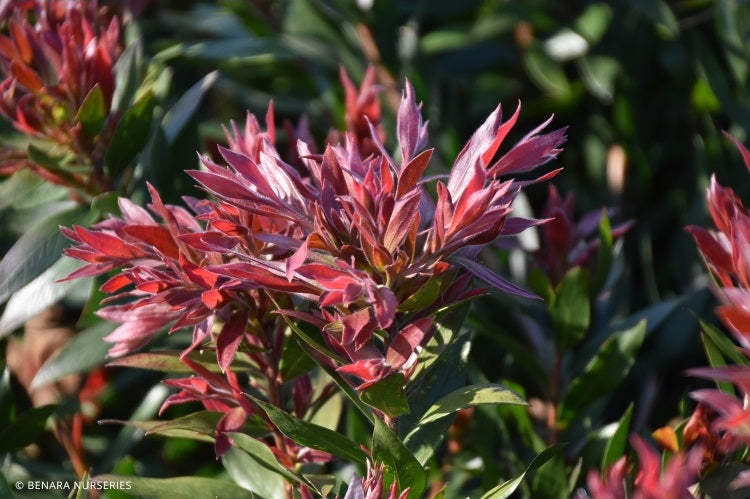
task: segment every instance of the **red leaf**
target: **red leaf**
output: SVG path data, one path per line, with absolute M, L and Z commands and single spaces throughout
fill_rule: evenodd
M 216 348 L 218 363 L 223 372 L 225 371 L 232 361 L 239 346 L 243 338 L 248 320 L 248 313 L 245 309 L 231 315 L 229 319 L 222 329 L 217 339 L 217 344 Z
M 235 407 L 226 412 L 217 425 L 215 436 L 215 452 L 217 459 L 231 448 L 232 440 L 225 434 L 227 433 L 240 431 L 247 418 L 247 414 L 242 407 Z
M 113 277 L 107 281 L 100 287 L 100 291 L 108 293 L 112 293 L 132 283 L 131 279 L 125 275 L 120 274 Z
M 400 172 L 398 178 L 398 182 L 396 194 L 397 199 L 402 197 L 410 190 L 416 186 L 430 161 L 434 149 L 429 149 L 422 152 L 411 160 Z
M 155 248 L 168 257 L 177 259 L 179 256 L 179 250 L 173 239 L 169 230 L 162 226 L 158 225 L 128 225 L 124 227 L 125 233 L 138 239 Z
M 225 292 L 217 289 L 209 289 L 211 290 L 204 291 L 201 295 L 201 299 L 204 304 L 210 309 L 215 310 L 219 308 L 225 304 L 228 298 Z
M 701 227 L 692 225 L 685 228 L 693 236 L 700 251 L 709 263 L 718 271 L 725 274 L 732 274 L 732 257 L 730 253 L 722 247 L 708 231 Z M 722 278 L 722 276 L 717 277 Z
M 44 84 L 36 73 L 32 69 L 16 60 L 13 60 L 10 65 L 13 76 L 26 88 L 33 93 L 37 93 L 44 88 Z
M 383 245 L 387 250 L 392 252 L 401 244 L 413 225 L 419 223 L 419 205 L 421 197 L 421 192 L 417 191 L 413 191 L 406 196 L 396 201 L 388 223 L 388 226 L 383 237 Z
M 10 29 L 12 38 L 18 53 L 23 63 L 30 64 L 33 59 L 33 52 L 26 33 L 24 31 L 24 27 L 21 26 L 14 20 L 10 22 Z
M 81 241 L 104 254 L 113 258 L 124 259 L 128 260 L 140 258 L 147 255 L 136 247 L 126 243 L 117 237 L 101 232 L 91 231 L 80 226 L 74 226 L 74 230 Z
M 394 369 L 400 369 L 408 360 L 417 347 L 427 335 L 432 324 L 434 318 L 428 317 L 417 320 L 413 323 L 406 326 L 397 333 L 392 340 L 386 352 L 386 364 L 390 366 Z
M 345 346 L 354 343 L 356 351 L 363 346 L 370 338 L 375 329 L 376 325 L 369 308 L 364 308 L 345 316 L 341 319 L 343 330 L 341 340 L 341 344 Z
M 452 199 L 457 199 L 465 188 L 471 177 L 471 172 L 475 165 L 481 160 L 483 155 L 494 145 L 497 136 L 501 121 L 501 107 L 498 105 L 496 109 L 490 115 L 481 126 L 477 129 L 461 151 L 454 162 L 448 182 L 447 187 Z M 483 167 L 487 165 L 480 165 Z
M 286 260 L 285 265 L 285 271 L 287 280 L 291 282 L 295 272 L 304 262 L 306 260 L 308 248 L 308 240 L 310 239 L 306 239 L 293 254 Z
M 565 135 L 567 128 L 562 128 L 549 133 L 535 136 L 531 134 L 524 138 L 494 164 L 489 170 L 489 175 L 496 176 L 529 171 L 553 159 L 561 150 L 557 148 L 565 141 Z M 540 128 L 548 123 L 544 123 Z

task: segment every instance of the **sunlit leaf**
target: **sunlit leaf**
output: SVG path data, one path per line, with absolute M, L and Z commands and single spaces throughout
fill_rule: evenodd
M 618 422 L 614 433 L 607 443 L 602 457 L 601 466 L 602 473 L 624 455 L 627 444 L 628 435 L 630 430 L 630 425 L 633 413 L 633 403 L 630 403 L 628 407 Z
M 422 465 L 383 421 L 376 419 L 373 437 L 373 456 L 376 462 L 385 462 L 387 472 L 396 478 L 401 489 L 410 487 L 410 497 L 420 497 L 426 486 L 426 476 Z
M 287 497 L 285 492 L 286 482 L 283 476 L 263 466 L 260 461 L 256 460 L 253 455 L 236 447 L 232 447 L 226 452 L 222 454 L 221 459 L 223 465 L 230 477 L 239 485 L 263 498 L 272 499 L 283 499 Z
M 336 431 L 298 419 L 270 404 L 253 397 L 249 396 L 266 414 L 279 431 L 301 445 L 326 452 L 362 464 L 366 462 L 366 455 L 358 445 Z
M 249 491 L 229 481 L 210 478 L 189 476 L 169 478 L 148 478 L 136 476 L 130 476 L 105 474 L 92 477 L 92 481 L 116 483 L 122 483 L 126 484 L 122 490 L 140 499 L 160 499 L 166 497 L 177 499 L 195 499 L 199 497 L 219 497 L 223 499 L 247 499 L 250 495 Z
M 43 221 L 21 236 L 7 252 L 0 262 L 0 303 L 6 301 L 10 296 L 33 280 L 59 259 L 63 249 L 68 245 L 67 239 L 60 233 L 59 225 L 67 226 L 76 223 L 87 224 L 93 222 L 92 215 L 81 209 L 74 209 L 53 216 Z
M 101 130 L 108 111 L 106 107 L 103 93 L 100 86 L 97 83 L 89 92 L 84 99 L 76 114 L 74 121 L 81 124 L 84 134 L 88 137 L 92 138 L 99 134 Z
M 166 139 L 170 144 L 174 142 L 184 127 L 194 114 L 201 102 L 204 95 L 213 85 L 218 77 L 218 71 L 213 71 L 205 76 L 188 90 L 167 113 L 162 121 L 162 126 Z
M 410 412 L 408 401 L 404 389 L 405 378 L 403 373 L 397 372 L 391 374 L 364 390 L 360 396 L 361 400 L 371 406 L 392 417 L 396 417 Z
M 479 405 L 492 404 L 508 404 L 527 405 L 526 401 L 516 393 L 501 385 L 488 383 L 472 385 L 459 389 L 447 395 L 434 404 L 420 419 L 420 425 L 434 421 L 454 413 L 462 409 Z
M 68 298 L 72 303 L 77 302 L 83 303 L 91 288 L 91 279 L 82 279 L 73 281 L 57 282 L 79 267 L 80 263 L 68 257 L 62 257 L 45 271 L 11 296 L 0 318 L 0 337 L 3 337 L 21 326 L 28 320 L 40 313 L 63 298 Z

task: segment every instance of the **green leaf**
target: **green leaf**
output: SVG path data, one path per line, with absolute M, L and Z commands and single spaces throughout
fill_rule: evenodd
M 1 469 L 0 472 L 0 497 L 9 499 L 15 497 L 15 496 L 11 489 L 7 479 L 5 475 Z
M 597 354 L 589 363 L 582 374 L 572 381 L 563 398 L 559 411 L 559 421 L 564 425 L 570 423 L 581 410 L 598 399 L 610 395 L 619 382 L 626 376 L 635 361 L 635 357 L 645 337 L 646 327 L 646 321 L 642 320 L 632 328 L 612 334 L 604 343 Z
M 117 424 L 140 429 L 148 435 L 158 435 L 177 438 L 185 438 L 208 442 L 214 442 L 215 428 L 224 414 L 220 412 L 208 411 L 200 411 L 170 420 L 150 420 L 146 421 L 132 420 L 127 421 L 114 419 L 102 419 L 99 424 Z M 249 418 L 243 426 L 242 431 L 248 434 L 260 436 L 267 434 L 267 426 L 260 420 Z
M 362 401 L 371 406 L 392 417 L 410 413 L 409 405 L 404 388 L 405 381 L 405 377 L 403 373 L 397 372 L 389 375 L 361 392 L 360 397 Z
M 0 303 L 7 301 L 10 296 L 36 278 L 58 259 L 64 248 L 68 245 L 68 240 L 60 233 L 59 225 L 67 226 L 76 223 L 86 225 L 93 222 L 93 215 L 80 208 L 76 208 L 55 215 L 39 223 L 22 235 L 8 251 L 0 262 Z
M 161 499 L 165 497 L 172 499 L 220 498 L 225 499 L 247 499 L 250 494 L 247 490 L 229 481 L 210 478 L 189 476 L 160 479 L 130 476 L 105 474 L 92 477 L 92 481 L 124 483 L 126 487 L 119 489 L 141 499 Z
M 162 372 L 183 374 L 187 373 L 189 374 L 194 373 L 192 369 L 180 360 L 181 351 L 173 351 L 148 352 L 132 354 L 128 356 L 119 358 L 108 363 L 107 366 L 127 367 L 152 370 Z M 220 372 L 220 369 L 216 363 L 215 355 L 211 355 L 212 352 L 205 351 L 207 353 L 196 352 L 192 352 L 186 357 L 213 372 Z
M 554 298 L 554 290 L 548 276 L 544 272 L 541 268 L 534 266 L 531 270 L 529 277 L 529 285 L 532 291 L 540 297 L 545 302 L 549 304 Z
M 45 429 L 45 424 L 48 418 L 55 412 L 58 407 L 55 403 L 30 409 L 21 414 L 16 417 L 15 421 L 0 431 L 0 454 L 17 450 L 27 446 L 36 441 L 39 436 Z
M 85 278 L 62 282 L 56 282 L 68 275 L 80 266 L 80 262 L 64 256 L 45 271 L 11 296 L 0 318 L 0 337 L 7 335 L 21 326 L 27 321 L 66 296 L 71 303 L 76 302 L 84 303 L 91 288 L 91 278 Z
M 105 164 L 110 178 L 116 179 L 122 172 L 144 148 L 150 136 L 155 102 L 153 94 L 149 92 L 144 95 L 131 107 L 126 110 L 115 130 L 113 137 L 105 156 Z
M 226 434 L 231 438 L 233 445 L 246 452 L 263 467 L 277 475 L 282 476 L 293 482 L 299 482 L 301 478 L 287 469 L 279 463 L 272 451 L 268 447 L 267 445 L 243 433 L 231 432 Z
M 300 345 L 297 338 L 287 338 L 283 348 L 279 366 L 282 380 L 286 382 L 306 373 L 313 369 L 317 364 L 304 350 Z
M 81 123 L 84 134 L 88 137 L 92 138 L 98 135 L 101 130 L 108 113 L 106 107 L 103 93 L 100 86 L 97 83 L 87 94 L 78 110 L 74 120 L 75 123 Z
M 585 271 L 579 267 L 575 267 L 566 274 L 556 290 L 555 297 L 549 306 L 550 313 L 555 336 L 555 341 L 558 352 L 565 352 L 581 340 L 585 334 L 589 325 L 590 317 L 590 311 L 588 277 Z
M 726 366 L 726 361 L 719 348 L 713 340 L 709 336 L 702 332 L 700 336 L 708 362 L 711 367 L 721 367 Z M 734 386 L 732 383 L 725 381 L 717 381 L 716 382 L 717 387 L 722 391 L 732 394 L 736 394 Z
M 278 430 L 299 444 L 308 447 L 326 452 L 364 465 L 367 457 L 358 445 L 346 437 L 333 430 L 298 419 L 270 404 L 248 395 L 266 414 Z
M 21 169 L 0 183 L 0 210 L 2 210 L 15 205 L 17 201 L 28 197 L 34 190 L 38 189 L 41 185 L 45 185 L 44 181 L 27 169 Z
M 596 44 L 605 34 L 612 18 L 612 8 L 604 2 L 590 4 L 575 21 L 575 30 L 582 36 L 592 45 Z
M 627 443 L 634 406 L 631 402 L 618 423 L 614 433 L 607 443 L 603 454 L 600 468 L 603 473 L 613 464 L 624 455 Z
M 436 356 L 434 361 L 425 371 L 419 371 L 414 379 L 409 383 L 408 396 L 409 403 L 412 413 L 399 417 L 399 436 L 405 437 L 405 444 L 412 451 L 419 462 L 425 465 L 445 437 L 451 422 L 448 418 L 425 424 L 420 424 L 419 419 L 434 403 L 453 391 L 459 389 L 465 385 L 468 357 L 471 345 L 471 335 L 460 333 L 468 307 L 463 306 L 449 319 L 438 322 L 436 334 L 422 353 Z
M 31 388 L 37 388 L 62 378 L 70 374 L 85 372 L 93 368 L 104 364 L 107 352 L 110 346 L 102 339 L 116 328 L 116 324 L 108 322 L 102 322 L 79 333 L 68 342 L 58 354 L 46 361 L 36 374 L 31 384 Z
M 729 337 L 719 329 L 707 322 L 701 320 L 700 322 L 701 328 L 706 335 L 714 344 L 725 358 L 729 360 L 732 363 L 738 365 L 748 365 L 750 362 L 747 357 L 738 350 L 737 347 Z
M 167 113 L 162 121 L 162 127 L 168 143 L 172 144 L 177 138 L 184 127 L 196 111 L 204 95 L 213 85 L 218 77 L 218 71 L 213 71 L 204 77 L 190 88 Z
M 568 79 L 559 63 L 550 58 L 545 52 L 540 44 L 534 43 L 523 53 L 523 62 L 529 76 L 536 85 L 547 93 L 557 97 L 565 98 L 571 94 L 571 88 Z
M 556 444 L 543 451 L 534 458 L 523 473 L 517 477 L 507 481 L 490 490 L 483 495 L 480 499 L 504 499 L 510 496 L 518 487 L 521 484 L 528 473 L 537 469 L 543 465 L 551 459 L 559 454 L 565 444 Z
M 221 461 L 229 476 L 239 485 L 265 499 L 287 499 L 285 488 L 287 484 L 283 476 L 261 465 L 253 455 L 233 446 L 221 456 Z
M 461 388 L 447 395 L 434 404 L 420 419 L 419 425 L 425 424 L 439 419 L 449 415 L 462 409 L 479 405 L 492 404 L 506 404 L 527 405 L 527 403 L 521 396 L 509 389 L 499 384 L 486 383 L 484 384 L 476 384 Z
M 66 160 L 65 156 L 53 156 L 49 153 L 33 144 L 29 144 L 27 148 L 27 153 L 30 160 L 39 165 L 41 165 L 55 172 L 63 172 L 63 166 Z
M 422 465 L 383 421 L 376 419 L 373 437 L 373 455 L 375 463 L 382 462 L 386 464 L 386 471 L 396 477 L 401 490 L 410 487 L 409 498 L 420 498 L 426 486 L 426 475 Z
M 138 73 L 138 67 L 140 62 L 142 49 L 140 41 L 128 44 L 126 48 L 118 59 L 114 66 L 115 80 L 115 87 L 112 100 L 112 110 L 121 112 L 130 105 L 137 89 L 138 82 L 139 78 Z
M 416 310 L 423 310 L 434 302 L 440 295 L 440 290 L 444 275 L 440 275 L 431 278 L 415 292 L 400 304 L 397 310 L 400 312 L 406 312 Z

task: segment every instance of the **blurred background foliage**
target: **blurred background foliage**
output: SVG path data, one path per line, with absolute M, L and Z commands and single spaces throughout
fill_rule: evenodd
M 568 141 L 556 164 L 566 168 L 554 181 L 561 193 L 574 192 L 578 215 L 607 206 L 618 209 L 612 220 L 636 222 L 620 244 L 614 246 L 615 259 L 606 286 L 592 296 L 590 340 L 574 346 L 570 356 L 559 359 L 570 373 L 578 372 L 610 332 L 631 329 L 642 316 L 650 320 L 641 352 L 620 390 L 591 417 L 601 422 L 617 421 L 634 400 L 633 431 L 655 428 L 681 412 L 688 384 L 681 372 L 688 366 L 704 364 L 696 319 L 710 317 L 713 306 L 702 261 L 684 227 L 689 224 L 708 225 L 704 194 L 712 174 L 750 200 L 750 185 L 737 153 L 720 132 L 725 129 L 747 144 L 750 136 L 750 3 L 746 0 L 615 0 L 607 2 L 568 0 L 277 0 L 154 0 L 128 26 L 127 38 L 137 44 L 142 73 L 151 79 L 164 134 L 154 134 L 141 157 L 131 194 L 142 202 L 145 179 L 155 184 L 166 200 L 176 203 L 183 194 L 199 195 L 183 170 L 197 166 L 195 151 L 209 152 L 224 140 L 221 126 L 232 120 L 242 124 L 247 110 L 262 116 L 272 98 L 279 123 L 305 115 L 320 142 L 333 127 L 343 128 L 343 91 L 338 77 L 341 66 L 357 84 L 369 63 L 377 68 L 387 129 L 395 129 L 395 111 L 404 77 L 410 79 L 423 103 L 432 145 L 439 148 L 431 166 L 435 175 L 446 172 L 465 140 L 499 102 L 509 117 L 520 99 L 523 108 L 517 130 L 529 130 L 554 113 L 554 126 L 568 126 Z M 538 336 L 548 322 L 543 305 L 519 304 L 493 294 L 476 303 L 469 327 L 476 334 L 468 378 L 513 383 L 530 398 L 550 397 L 535 379 L 534 366 L 548 376 L 554 354 L 547 338 Z M 489 436 L 483 423 L 460 436 L 466 461 L 457 455 L 451 488 L 473 483 L 487 489 L 516 469 L 517 475 L 543 446 L 524 427 L 532 421 L 513 408 L 479 410 L 471 417 L 501 429 Z M 96 470 L 155 474 L 215 473 L 217 465 L 208 457 L 188 471 L 184 455 L 210 453 L 208 445 L 186 440 L 141 439 L 133 427 L 109 431 L 89 440 L 90 451 L 104 457 Z M 141 407 L 104 397 L 102 417 L 152 419 L 165 394 L 151 374 L 129 373 L 107 388 L 113 394 L 127 386 Z M 7 222 L 0 230 L 0 242 L 4 250 L 27 229 L 34 212 L 14 205 L 15 215 L 6 213 L 10 202 L 0 201 Z M 487 255 L 522 282 L 533 272 L 525 260 L 518 264 L 510 251 Z M 548 192 L 545 184 L 527 190 L 527 211 L 540 216 Z M 507 435 L 515 435 L 520 458 L 509 450 L 493 456 Z M 566 437 L 584 442 L 585 424 Z M 46 195 L 28 199 L 27 204 L 37 211 Z M 477 455 L 485 457 L 483 470 L 470 458 Z M 583 443 L 568 450 L 569 455 L 583 452 Z M 121 458 L 138 445 L 137 458 Z M 217 68 L 219 76 L 203 79 Z M 101 447 L 115 438 L 116 446 Z

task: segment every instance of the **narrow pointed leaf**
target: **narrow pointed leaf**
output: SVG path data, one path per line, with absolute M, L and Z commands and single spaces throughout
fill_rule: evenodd
M 250 454 L 236 447 L 231 447 L 221 455 L 222 465 L 234 482 L 248 490 L 250 496 L 255 494 L 259 497 L 266 499 L 287 499 L 286 490 L 287 483 L 283 476 L 263 466 Z
M 162 121 L 162 125 L 166 139 L 170 144 L 174 142 L 186 124 L 196 111 L 204 95 L 213 85 L 218 77 L 218 71 L 213 71 L 204 77 L 190 88 L 167 113 Z
M 20 289 L 37 277 L 59 259 L 62 252 L 68 243 L 67 239 L 60 233 L 59 226 L 66 226 L 76 222 L 87 224 L 93 222 L 93 215 L 79 208 L 57 214 L 41 222 L 23 234 L 7 252 L 0 262 L 0 303 L 5 302 L 12 294 Z
M 270 404 L 248 395 L 266 414 L 276 427 L 284 434 L 299 444 L 308 447 L 326 452 L 361 464 L 365 464 L 367 456 L 356 443 L 339 433 L 324 427 L 298 419 Z
M 521 396 L 509 389 L 501 385 L 488 383 L 471 385 L 457 390 L 447 395 L 434 404 L 422 417 L 419 424 L 425 424 L 449 415 L 462 409 L 479 405 L 492 404 L 506 404 L 527 405 L 527 403 Z
M 566 274 L 556 290 L 553 300 L 550 304 L 549 309 L 555 336 L 555 341 L 558 352 L 565 352 L 581 340 L 588 329 L 590 318 L 589 289 L 587 273 L 581 267 L 575 267 Z
M 528 473 L 535 470 L 560 453 L 565 444 L 556 444 L 549 447 L 536 456 L 521 475 L 513 479 L 507 481 L 497 486 L 481 496 L 481 499 L 505 499 L 511 496 L 523 481 Z
M 601 466 L 602 473 L 624 455 L 627 444 L 628 436 L 633 413 L 633 403 L 631 402 L 618 423 L 614 433 L 607 443 L 602 457 Z
M 101 130 L 108 112 L 106 108 L 103 94 L 100 86 L 97 83 L 89 92 L 84 99 L 75 117 L 75 123 L 81 123 L 85 135 L 92 138 L 99 134 Z
M 505 280 L 486 267 L 472 260 L 462 257 L 454 257 L 454 260 L 474 275 L 488 284 L 504 292 L 515 295 L 521 296 L 526 298 L 539 299 L 538 296 L 520 287 Z
M 174 499 L 195 499 L 199 497 L 219 497 L 223 499 L 247 499 L 251 494 L 248 490 L 230 481 L 211 478 L 189 476 L 159 479 L 142 477 L 106 474 L 92 477 L 92 481 L 111 482 L 128 482 L 131 488 L 126 491 L 139 499 L 160 499 L 167 497 Z
M 373 438 L 373 455 L 375 462 L 385 462 L 387 475 L 395 476 L 401 489 L 410 488 L 409 497 L 421 497 L 427 482 L 425 472 L 421 464 L 384 422 L 376 417 Z
M 151 132 L 151 127 L 155 102 L 153 94 L 149 92 L 142 97 L 132 106 L 127 109 L 116 128 L 109 147 L 105 156 L 105 164 L 111 178 L 116 178 L 145 147 Z
M 559 411 L 559 421 L 564 424 L 570 423 L 580 411 L 598 399 L 608 396 L 617 385 L 627 374 L 635 362 L 635 358 L 645 337 L 647 321 L 643 320 L 631 328 L 624 331 L 617 331 L 606 340 L 594 358 L 589 362 L 584 371 L 579 377 L 573 380 L 563 398 Z
M 226 434 L 232 439 L 234 445 L 246 452 L 263 467 L 293 482 L 300 482 L 302 478 L 281 465 L 266 444 L 243 433 L 230 432 Z
M 58 380 L 70 374 L 85 372 L 93 368 L 104 364 L 107 352 L 111 346 L 102 339 L 115 329 L 116 324 L 105 322 L 100 323 L 80 332 L 67 343 L 59 353 L 47 360 L 37 372 L 31 384 L 31 388 L 37 388 Z

